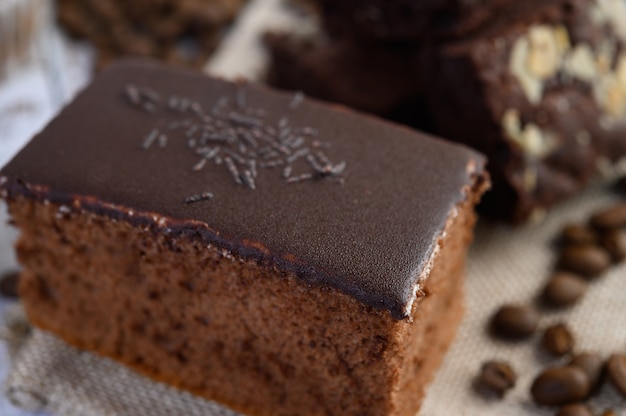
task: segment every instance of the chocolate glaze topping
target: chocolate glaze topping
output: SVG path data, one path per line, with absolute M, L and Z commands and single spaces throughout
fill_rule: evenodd
M 338 107 L 333 107 L 292 94 L 278 93 L 261 86 L 228 83 L 190 72 L 177 71 L 149 63 L 127 62 L 115 65 L 103 74 L 39 134 L 1 171 L 2 185 L 9 198 L 20 195 L 61 203 L 146 226 L 177 237 L 198 238 L 242 256 L 294 272 L 308 283 L 332 286 L 373 307 L 389 310 L 397 320 L 407 317 L 421 275 L 455 206 L 466 198 L 475 180 L 483 175 L 484 157 L 471 150 Z M 292 172 L 285 172 L 284 165 L 243 174 L 247 164 L 238 162 L 235 141 L 228 142 L 230 152 L 210 159 L 199 168 L 198 143 L 189 141 L 189 130 L 166 129 L 174 123 L 209 116 L 216 123 L 211 111 L 221 99 L 238 108 L 237 115 L 253 114 L 267 127 L 300 132 L 304 140 L 290 140 L 292 147 L 275 158 L 285 160 L 299 150 L 308 148 L 312 154 L 321 149 L 328 160 L 316 159 L 317 165 L 303 156 L 293 162 Z M 271 159 L 249 143 L 244 150 L 257 165 Z M 254 131 L 254 123 L 238 120 L 235 135 Z M 174 97 L 190 99 L 184 108 L 170 100 Z M 234 125 L 217 122 L 220 133 Z M 167 138 L 150 138 L 155 128 Z M 230 158 L 238 170 L 236 176 L 225 159 Z M 143 92 L 138 101 L 133 87 Z

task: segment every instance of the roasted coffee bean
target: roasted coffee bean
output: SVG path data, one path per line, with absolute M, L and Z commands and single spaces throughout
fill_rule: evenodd
M 574 246 L 566 247 L 561 253 L 558 263 L 558 269 L 568 271 L 590 278 L 595 277 L 601 274 L 609 268 L 611 264 L 611 257 L 605 250 L 599 247 L 591 245 L 586 245 L 582 246 Z
M 503 305 L 496 313 L 493 317 L 491 323 L 491 328 L 494 335 L 502 338 L 521 339 L 530 337 L 535 331 L 538 325 L 540 317 L 538 313 L 533 309 L 527 306 L 519 305 Z
M 476 381 L 478 390 L 482 393 L 494 394 L 499 397 L 503 397 L 507 391 L 515 386 L 517 376 L 514 370 L 508 363 L 501 361 L 486 361 L 483 365 L 479 376 Z
M 544 289 L 542 297 L 545 302 L 550 306 L 559 307 L 568 306 L 574 304 L 583 296 L 587 289 L 588 284 L 582 277 L 568 272 L 555 272 Z
M 624 396 L 626 396 L 626 355 L 622 354 L 613 354 L 609 359 L 607 363 L 607 371 L 609 378 L 616 390 Z
M 602 237 L 601 240 L 601 245 L 610 255 L 613 261 L 617 263 L 623 261 L 626 257 L 626 234 L 623 230 L 617 229 L 607 231 Z
M 606 209 L 597 212 L 590 217 L 590 224 L 594 227 L 602 230 L 622 228 L 626 226 L 626 202 L 620 202 Z
M 18 287 L 20 272 L 16 271 L 12 271 L 4 274 L 0 278 L 0 296 L 7 298 L 15 299 L 18 298 Z
M 531 387 L 531 393 L 536 403 L 542 405 L 555 406 L 568 404 L 577 402 L 587 397 L 590 388 L 589 384 L 589 380 L 585 372 L 577 367 L 567 366 L 565 367 L 551 367 L 544 370 L 534 381 Z
M 561 232 L 560 242 L 567 245 L 591 245 L 596 244 L 598 240 L 598 236 L 595 230 L 590 227 L 584 225 L 574 224 L 570 224 L 565 226 Z
M 543 334 L 542 343 L 544 349 L 549 353 L 556 356 L 561 356 L 570 352 L 571 352 L 574 346 L 574 338 L 571 332 L 565 324 L 561 323 L 548 327 Z
M 561 408 L 556 414 L 556 416 L 594 416 L 592 410 L 586 405 L 578 403 L 579 404 L 573 404 L 567 405 Z
M 568 365 L 577 367 L 583 370 L 587 374 L 590 384 L 590 388 L 592 391 L 598 389 L 602 384 L 604 376 L 604 361 L 600 355 L 593 353 L 583 352 L 573 356 Z
M 606 409 L 602 414 L 602 416 L 618 416 L 616 412 L 612 409 Z

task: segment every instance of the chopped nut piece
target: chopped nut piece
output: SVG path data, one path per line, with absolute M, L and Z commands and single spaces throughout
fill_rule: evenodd
M 553 134 L 543 131 L 540 127 L 533 123 L 529 123 L 522 128 L 521 123 L 520 115 L 518 111 L 514 109 L 509 109 L 504 114 L 502 120 L 502 126 L 505 133 L 524 150 L 525 155 L 530 158 L 540 159 L 550 154 L 556 146 L 557 141 Z
M 561 67 L 565 53 L 571 46 L 567 30 L 562 26 L 538 25 L 531 27 L 527 35 L 519 38 L 514 44 L 510 60 L 510 69 L 520 83 L 530 103 L 536 104 L 541 101 L 543 93 L 543 82 L 557 75 Z
M 596 59 L 590 47 L 584 44 L 580 44 L 575 47 L 565 59 L 563 69 L 565 74 L 572 76 L 574 78 L 587 82 L 592 82 L 597 77 L 598 73 L 596 66 Z

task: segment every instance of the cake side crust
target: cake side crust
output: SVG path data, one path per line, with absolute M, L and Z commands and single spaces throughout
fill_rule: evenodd
M 394 348 L 392 334 L 394 320 L 387 311 L 376 311 L 335 290 L 321 287 L 311 288 L 293 275 L 237 259 L 226 251 L 209 248 L 203 244 L 170 240 L 163 236 L 155 238 L 151 231 L 142 231 L 124 222 L 86 214 L 59 216 L 59 206 L 38 204 L 23 200 L 10 205 L 13 216 L 23 233 L 18 246 L 19 257 L 26 270 L 21 290 L 29 318 L 37 325 L 54 333 L 74 345 L 118 360 L 153 378 L 223 403 L 246 413 L 262 415 L 291 414 L 298 409 L 310 409 L 310 414 L 328 414 L 352 403 L 351 394 L 359 390 L 362 397 L 369 397 L 367 407 L 378 408 L 387 404 L 388 387 L 394 384 L 385 363 L 384 352 Z

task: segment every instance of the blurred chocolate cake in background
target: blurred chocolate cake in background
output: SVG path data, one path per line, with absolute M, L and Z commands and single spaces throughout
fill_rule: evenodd
M 273 64 L 268 75 L 269 82 L 284 89 L 302 90 L 308 94 L 330 101 L 335 101 L 362 110 L 378 114 L 388 114 L 409 101 L 419 93 L 421 77 L 414 74 L 420 67 L 417 61 L 420 57 L 418 50 L 411 45 L 395 45 L 373 44 L 366 48 L 355 47 L 354 43 L 348 39 L 333 40 L 321 37 L 317 39 L 300 38 L 285 34 L 270 34 L 265 37 L 266 43 L 271 47 Z
M 121 56 L 129 56 L 151 57 L 173 64 L 198 68 L 202 67 L 222 37 L 225 27 L 231 23 L 246 0 L 135 0 L 131 1 L 113 0 L 57 0 L 57 11 L 58 21 L 72 37 L 92 41 L 98 52 L 98 68 Z
M 600 9 L 601 2 L 577 1 L 548 2 L 542 7 L 524 8 L 517 14 L 503 16 L 489 27 L 472 37 L 445 44 L 436 50 L 431 88 L 426 91 L 433 121 L 437 132 L 451 139 L 466 143 L 489 154 L 491 159 L 490 167 L 501 193 L 492 195 L 491 210 L 504 210 L 518 220 L 542 213 L 544 209 L 574 193 L 603 171 L 608 170 L 626 154 L 626 57 L 623 53 L 626 24 L 626 2 L 619 10 Z M 621 22 L 611 20 L 619 16 Z
M 619 0 L 549 0 L 517 2 L 498 0 L 483 2 L 457 0 L 333 2 L 325 0 L 314 0 L 321 18 L 321 30 L 316 39 L 298 39 L 286 34 L 267 35 L 267 43 L 273 63 L 268 72 L 268 83 L 280 88 L 299 89 L 310 95 L 375 113 L 474 147 L 488 155 L 494 188 L 485 198 L 483 210 L 494 216 L 519 222 L 542 216 L 548 208 L 570 196 L 601 175 L 619 170 L 626 152 L 626 56 L 623 51 L 626 40 L 626 2 Z

